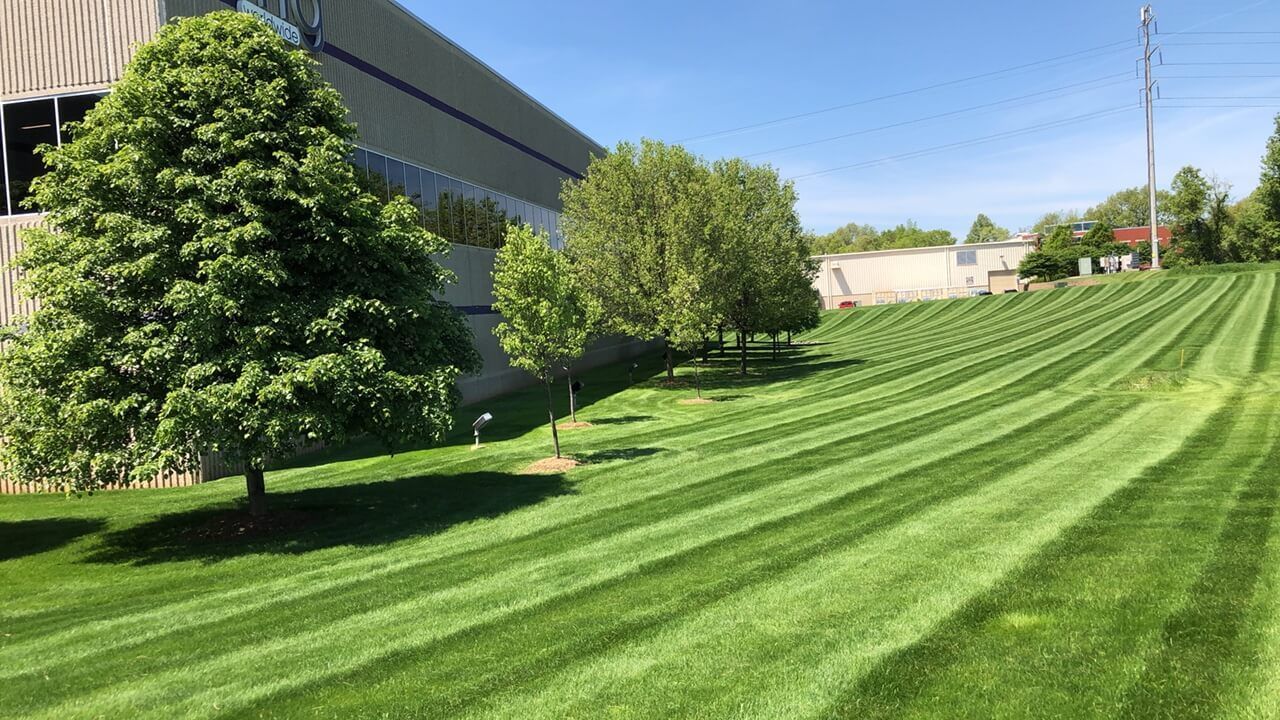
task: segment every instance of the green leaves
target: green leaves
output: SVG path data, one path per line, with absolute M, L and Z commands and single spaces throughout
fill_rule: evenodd
M 257 466 L 291 452 L 300 439 L 335 442 L 369 432 L 389 445 L 441 437 L 457 399 L 454 379 L 479 365 L 466 324 L 450 306 L 435 299 L 453 277 L 432 258 L 448 245 L 419 228 L 417 210 L 401 198 L 387 205 L 362 190 L 347 159 L 354 134 L 339 95 L 317 75 L 314 62 L 282 41 L 250 16 L 227 12 L 177 21 L 139 51 L 118 86 L 85 118 L 72 143 L 45 152 L 51 172 L 35 184 L 35 202 L 49 214 L 46 228 L 25 234 L 26 250 L 17 263 L 27 277 L 25 290 L 41 304 L 0 360 L 0 420 L 8 437 L 0 459 L 18 477 L 78 490 L 195 466 L 200 452 L 212 449 Z
M 551 248 L 546 235 L 536 235 L 528 225 L 511 227 L 508 231 L 505 245 L 498 251 L 493 275 L 495 300 L 494 308 L 504 319 L 493 331 L 513 365 L 529 372 L 545 382 L 550 380 L 557 369 L 574 361 L 584 353 L 599 319 L 599 311 L 579 283 L 565 256 Z

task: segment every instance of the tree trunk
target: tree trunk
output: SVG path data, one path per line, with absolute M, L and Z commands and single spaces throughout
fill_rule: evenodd
M 265 490 L 265 482 L 263 469 L 249 465 L 245 472 L 250 515 L 254 517 L 261 517 L 267 515 L 267 502 Z
M 573 382 L 571 373 L 566 373 L 567 382 L 569 389 L 569 394 L 571 417 L 571 422 L 576 423 L 576 400 L 573 388 Z
M 777 361 L 778 355 L 778 334 L 774 333 L 772 337 L 772 358 Z
M 702 399 L 700 383 L 700 375 L 698 359 L 696 353 L 693 359 L 695 372 L 695 385 L 698 400 Z
M 675 378 L 674 373 L 673 357 L 671 347 L 665 335 L 664 336 L 664 359 L 668 382 L 674 382 Z
M 561 456 L 558 435 L 554 413 L 550 379 L 544 381 L 547 393 L 549 418 L 553 440 L 555 456 L 558 460 Z
M 746 335 L 743 333 L 738 333 L 740 356 L 740 375 L 745 376 L 747 375 L 747 344 Z
M 793 344 L 792 339 L 792 335 L 789 330 L 786 335 L 786 347 L 792 347 Z
M 722 356 L 726 353 L 725 352 L 724 329 L 722 327 L 718 329 L 718 333 L 719 355 Z

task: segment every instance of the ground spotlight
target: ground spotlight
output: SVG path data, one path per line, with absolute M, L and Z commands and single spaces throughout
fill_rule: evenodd
M 493 420 L 493 414 L 486 412 L 474 421 L 473 426 L 475 441 L 475 446 L 477 449 L 480 445 L 480 430 L 483 428 Z

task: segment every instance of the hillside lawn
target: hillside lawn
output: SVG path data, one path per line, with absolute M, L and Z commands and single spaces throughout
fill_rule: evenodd
M 519 470 L 551 453 L 540 389 L 466 409 L 448 446 L 384 456 L 361 446 L 318 455 L 267 477 L 278 526 L 272 535 L 228 539 L 244 488 L 240 477 L 176 490 L 0 498 L 0 718 L 298 717 L 303 718 L 473 718 L 1280 717 L 1280 272 L 1272 267 L 1211 273 L 1164 273 L 1087 288 L 839 311 L 775 362 L 765 346 L 753 349 L 753 374 L 738 380 L 730 353 L 705 375 L 711 404 L 682 404 L 694 391 L 661 385 L 658 357 L 645 357 L 632 387 L 623 366 L 587 373 L 579 418 L 593 427 L 563 431 L 564 449 L 585 464 L 562 475 L 524 475 Z M 470 448 L 469 420 L 485 409 L 496 415 L 479 451 Z

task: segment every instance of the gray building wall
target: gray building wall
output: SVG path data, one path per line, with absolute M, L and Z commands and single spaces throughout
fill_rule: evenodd
M 584 173 L 592 155 L 604 155 L 605 149 L 392 0 L 324 0 L 326 48 L 316 56 L 322 75 L 344 95 L 363 147 L 554 210 L 561 209 L 559 193 L 563 180 Z M 1 0 L 0 5 L 0 102 L 106 89 L 120 77 L 137 44 L 150 40 L 165 20 L 234 7 L 234 0 Z M 485 364 L 482 374 L 459 382 L 466 402 L 476 402 L 532 383 L 531 375 L 512 368 L 491 332 L 501 318 L 491 312 L 494 250 L 457 245 L 442 262 L 456 273 L 460 282 L 447 290 L 445 300 L 469 310 L 468 321 Z M 13 292 L 17 276 L 6 266 L 21 247 L 18 232 L 39 222 L 38 216 L 0 217 L 0 323 L 31 311 L 34 305 Z M 623 339 L 604 339 L 577 366 L 583 369 L 628 358 L 653 344 Z M 219 471 L 211 470 L 199 476 L 216 477 Z M 184 476 L 178 484 L 198 479 Z
M 591 156 L 605 154 L 603 148 L 433 29 L 390 0 L 328 1 L 324 5 L 326 49 L 317 55 L 322 74 L 343 94 L 359 132 L 361 144 L 375 151 L 436 170 L 556 210 L 560 209 L 559 191 L 563 179 L 584 172 Z M 388 81 L 400 81 L 564 166 L 570 173 L 515 147 L 433 105 Z M 163 0 L 163 11 L 168 18 L 198 14 L 228 8 L 232 0 Z

